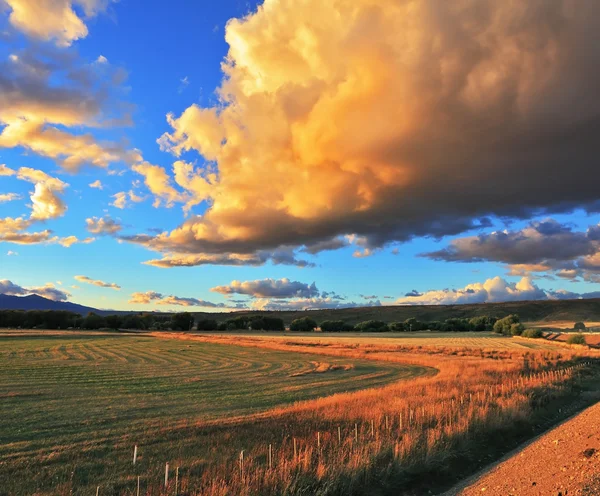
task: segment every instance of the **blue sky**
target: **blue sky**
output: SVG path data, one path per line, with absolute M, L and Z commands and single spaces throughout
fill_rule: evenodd
M 52 0 L 44 8 L 29 0 L 0 0 L 0 59 L 5 77 L 0 83 L 0 161 L 6 172 L 0 176 L 0 274 L 0 292 L 20 294 L 36 293 L 101 308 L 152 310 L 333 307 L 364 304 L 454 303 L 598 296 L 600 277 L 598 198 L 591 185 L 598 174 L 595 144 L 586 138 L 600 112 L 595 100 L 586 67 L 571 61 L 586 16 L 566 17 L 564 32 L 544 32 L 552 12 L 539 13 L 538 25 L 518 24 L 523 32 L 489 28 L 496 18 L 528 15 L 490 4 L 490 17 L 473 23 L 468 10 L 448 9 L 434 23 L 426 10 L 410 13 L 372 1 L 342 2 L 338 11 L 326 2 L 193 2 L 89 1 L 89 12 L 78 1 Z M 559 46 L 547 74 L 535 69 L 549 54 L 532 43 L 516 55 L 502 49 L 524 35 L 545 37 L 538 46 Z M 487 54 L 473 60 L 466 41 L 487 46 Z M 465 38 L 450 38 L 448 26 L 464 31 Z M 320 243 L 336 245 L 332 251 L 313 248 Z M 414 33 L 415 39 L 399 39 L 397 32 Z M 468 24 L 486 35 L 476 36 L 465 29 Z M 442 40 L 434 54 L 431 40 Z

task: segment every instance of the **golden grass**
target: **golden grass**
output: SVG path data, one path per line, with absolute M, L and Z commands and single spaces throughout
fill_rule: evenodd
M 201 474 L 182 478 L 181 485 L 192 494 L 224 495 L 229 494 L 363 494 L 367 487 L 374 492 L 402 483 L 405 488 L 427 486 L 427 478 L 435 475 L 441 481 L 452 478 L 457 459 L 472 460 L 487 450 L 480 445 L 499 435 L 520 439 L 547 407 L 571 395 L 571 388 L 578 375 L 597 354 L 589 350 L 537 349 L 530 351 L 473 347 L 461 347 L 349 344 L 343 338 L 325 343 L 307 339 L 288 340 L 248 337 L 169 335 L 156 334 L 160 337 L 234 343 L 238 345 L 299 352 L 417 364 L 437 368 L 438 374 L 380 388 L 345 394 L 339 394 L 286 407 L 273 409 L 260 417 L 275 429 L 285 426 L 285 434 L 275 446 L 276 455 L 271 467 L 268 460 L 269 440 L 261 437 L 262 427 L 256 428 L 256 438 L 246 442 L 242 460 L 233 455 L 229 462 L 207 467 Z

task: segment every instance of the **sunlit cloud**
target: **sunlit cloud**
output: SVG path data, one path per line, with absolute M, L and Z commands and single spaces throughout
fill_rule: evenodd
M 247 295 L 256 298 L 310 298 L 318 296 L 320 293 L 314 282 L 311 285 L 297 281 L 292 281 L 286 277 L 282 279 L 268 279 L 249 281 L 240 281 L 234 280 L 228 285 L 218 286 L 211 288 L 212 292 L 220 293 L 226 295 L 238 294 Z
M 3 194 L 0 194 L 0 203 L 4 203 L 21 199 L 22 198 L 20 194 L 14 193 L 7 193 Z
M 65 301 L 72 295 L 65 291 L 57 288 L 51 283 L 47 283 L 46 285 L 39 287 L 32 287 L 28 288 L 20 286 L 9 280 L 5 279 L 0 281 L 0 294 L 16 296 L 22 296 L 34 294 L 56 301 Z
M 113 235 L 117 233 L 123 229 L 122 225 L 119 221 L 112 218 L 108 216 L 101 217 L 103 218 L 94 217 L 86 219 L 86 228 L 89 232 L 93 234 L 106 235 Z
M 99 179 L 89 184 L 89 187 L 101 190 L 104 188 L 102 183 Z
M 92 285 L 103 288 L 108 288 L 116 290 L 120 290 L 121 288 L 120 286 L 114 283 L 109 283 L 99 280 L 95 280 L 83 275 L 75 275 L 74 279 L 80 282 Z
M 32 37 L 43 41 L 54 40 L 58 46 L 69 46 L 73 41 L 87 37 L 88 29 L 84 21 L 95 16 L 104 11 L 111 0 L 4 0 L 10 9 L 9 22 L 17 29 Z M 83 10 L 83 16 L 76 11 L 75 7 Z
M 367 240 L 356 254 L 365 257 L 388 243 L 405 241 L 417 236 L 442 237 L 489 225 L 488 216 L 526 217 L 547 211 L 568 211 L 575 207 L 595 208 L 597 193 L 589 180 L 596 144 L 594 123 L 600 114 L 595 91 L 600 75 L 588 73 L 598 62 L 597 53 L 588 49 L 600 5 L 575 0 L 567 10 L 562 3 L 529 3 L 521 9 L 504 2 L 377 3 L 368 0 L 329 2 L 310 0 L 300 5 L 292 1 L 267 2 L 245 18 L 231 20 L 225 29 L 229 49 L 217 105 L 205 109 L 196 104 L 167 119 L 172 130 L 159 139 L 160 146 L 177 157 L 194 150 L 209 164 L 194 173 L 199 180 L 198 197 L 208 200 L 207 212 L 184 224 L 148 247 L 171 254 L 179 261 L 226 252 L 235 256 L 275 250 L 282 246 L 311 249 L 353 233 Z M 151 188 L 163 205 L 183 201 L 163 168 Z

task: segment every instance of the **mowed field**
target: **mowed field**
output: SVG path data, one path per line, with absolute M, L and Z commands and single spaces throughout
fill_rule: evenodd
M 50 494 L 64 486 L 79 490 L 121 480 L 131 469 L 131 457 L 134 444 L 140 445 L 140 461 L 146 469 L 152 463 L 183 455 L 186 449 L 194 449 L 197 457 L 209 456 L 211 446 L 172 442 L 190 426 L 218 421 L 221 425 L 237 417 L 249 416 L 278 406 L 333 394 L 386 385 L 393 381 L 431 373 L 426 367 L 243 347 L 221 344 L 158 339 L 150 337 L 114 334 L 76 335 L 65 333 L 48 336 L 9 333 L 0 338 L 0 494 L 31 494 L 37 491 Z
M 328 333 L 314 332 L 310 333 L 272 332 L 249 332 L 212 332 L 196 333 L 201 336 L 211 335 L 228 339 L 233 335 L 243 338 L 250 338 L 285 341 L 304 341 L 327 345 L 332 343 L 374 345 L 390 345 L 416 347 L 415 346 L 483 349 L 506 350 L 557 350 L 557 346 L 551 342 L 540 339 L 519 339 L 488 332 L 432 332 L 428 331 L 395 333 L 391 332 L 379 333 Z

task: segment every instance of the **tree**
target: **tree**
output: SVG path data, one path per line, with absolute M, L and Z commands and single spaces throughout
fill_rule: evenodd
M 106 318 L 106 325 L 111 328 L 117 330 L 121 327 L 123 319 L 118 315 L 108 315 Z
M 410 332 L 423 330 L 425 326 L 419 321 L 415 318 L 410 318 L 404 321 L 405 330 L 406 330 Z
M 91 311 L 83 320 L 82 327 L 86 329 L 94 330 L 102 328 L 106 326 L 106 322 L 103 316 L 98 315 Z
M 317 323 L 311 318 L 307 317 L 303 317 L 298 319 L 293 320 L 290 325 L 290 331 L 303 332 L 309 332 L 314 331 L 317 327 Z
M 365 321 L 358 323 L 355 327 L 355 331 L 360 332 L 385 332 L 390 331 L 386 323 L 382 321 L 372 320 Z
M 494 332 L 506 335 L 511 335 L 512 329 L 513 324 L 519 324 L 520 320 L 519 315 L 513 314 L 496 321 L 493 327 Z
M 216 320 L 212 319 L 202 319 L 198 321 L 196 326 L 197 330 L 209 331 L 218 329 L 218 324 Z
M 187 312 L 184 312 L 175 314 L 171 317 L 171 325 L 172 329 L 177 330 L 181 330 L 186 331 L 190 330 L 193 325 L 194 321 L 193 315 Z M 216 321 L 215 326 L 216 328 Z
M 355 328 L 350 324 L 348 324 L 343 321 L 336 321 L 326 320 L 321 323 L 320 326 L 322 332 L 351 332 Z
M 521 336 L 524 330 L 524 327 L 522 323 L 515 323 L 511 325 L 510 332 L 512 336 Z
M 584 322 L 576 322 L 574 325 L 574 330 L 583 331 L 587 330 Z
M 388 327 L 390 331 L 397 332 L 402 332 L 408 330 L 403 322 L 393 322 L 388 324 Z

